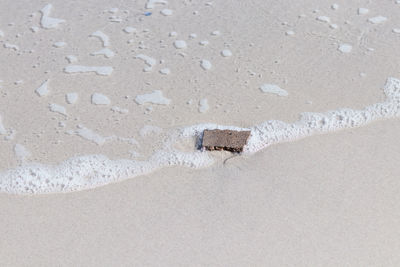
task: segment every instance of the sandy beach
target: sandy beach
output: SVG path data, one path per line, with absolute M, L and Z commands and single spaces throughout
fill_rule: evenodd
M 400 266 L 399 158 L 400 104 L 400 28 L 400 1 L 263 1 L 162 1 L 154 0 L 132 1 L 19 1 L 3 0 L 0 4 L 0 137 L 0 266 Z M 243 154 L 198 150 L 196 146 L 204 129 L 231 129 L 252 131 Z

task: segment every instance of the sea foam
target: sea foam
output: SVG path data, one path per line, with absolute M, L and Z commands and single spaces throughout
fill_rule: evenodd
M 251 134 L 247 144 L 244 149 L 244 154 L 252 154 L 274 144 L 291 141 L 317 134 L 332 132 L 348 128 L 360 127 L 377 120 L 400 117 L 400 80 L 395 78 L 388 78 L 384 88 L 386 100 L 367 106 L 360 110 L 345 108 L 318 113 L 305 112 L 301 114 L 299 120 L 292 123 L 287 123 L 276 120 L 270 120 L 248 128 L 242 128 L 231 126 L 223 126 L 215 124 L 202 124 L 168 130 L 163 146 L 146 160 L 141 161 L 128 159 L 112 160 L 103 155 L 90 155 L 74 157 L 55 165 L 27 162 L 13 169 L 0 172 L 0 191 L 17 194 L 32 194 L 66 192 L 89 189 L 152 172 L 168 166 L 183 166 L 197 168 L 209 166 L 214 162 L 210 152 L 202 151 L 194 149 L 188 152 L 177 149 L 176 144 L 189 138 L 200 140 L 204 129 L 250 130 Z M 73 133 L 101 144 L 109 138 L 104 138 L 87 130 L 86 132 L 78 131 Z

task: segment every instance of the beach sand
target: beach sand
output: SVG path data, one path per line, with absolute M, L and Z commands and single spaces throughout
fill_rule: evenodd
M 297 122 L 301 113 L 348 109 L 357 110 L 385 101 L 383 87 L 389 77 L 400 78 L 399 17 L 400 4 L 393 1 L 269 1 L 260 0 L 244 1 L 173 1 L 146 9 L 146 1 L 78 1 L 73 4 L 59 0 L 53 0 L 50 16 L 66 20 L 53 29 L 45 29 L 40 19 L 47 2 L 3 0 L 0 4 L 0 60 L 9 64 L 0 64 L 0 135 L 0 171 L 27 167 L 26 187 L 10 183 L 5 173 L 0 172 L 0 266 L 395 266 L 400 265 L 400 222 L 399 140 L 400 122 L 398 117 L 383 116 L 359 127 L 334 127 L 323 134 L 313 133 L 305 138 L 282 138 L 265 148 L 238 155 L 222 152 L 196 152 L 194 135 L 176 140 L 176 146 L 189 156 L 181 161 L 163 161 L 138 176 L 125 178 L 76 173 L 64 184 L 52 187 L 42 179 L 29 184 L 29 163 L 61 164 L 72 157 L 101 154 L 111 159 L 133 159 L 148 162 L 152 154 L 160 150 L 175 129 L 206 123 L 256 129 L 258 125 L 269 120 L 280 120 L 287 123 Z M 72 65 L 113 67 L 112 74 L 68 73 Z M 163 94 L 150 98 L 159 104 L 141 103 L 139 96 L 152 94 L 157 89 Z M 99 30 L 109 36 L 110 46 L 92 34 Z M 113 56 L 90 55 L 105 48 L 115 52 Z M 66 102 L 66 93 L 78 93 L 76 104 Z M 49 93 L 41 96 L 36 90 L 47 81 Z M 204 167 L 198 159 L 212 159 L 213 163 Z M 139 54 L 154 57 L 156 63 L 148 62 Z M 71 63 L 65 57 L 75 55 L 79 61 Z M 278 93 L 271 92 L 272 85 L 279 86 Z
M 162 171 L 93 190 L 67 194 L 43 195 L 33 197 L 0 195 L 2 217 L 0 225 L 1 242 L 0 258 L 2 266 L 358 266 L 395 266 L 400 264 L 399 247 L 399 198 L 398 161 L 400 156 L 397 150 L 400 122 L 387 122 L 379 122 L 367 127 L 304 139 L 297 142 L 277 145 L 250 158 L 242 159 L 236 158 L 222 166 L 199 170 L 170 168 Z

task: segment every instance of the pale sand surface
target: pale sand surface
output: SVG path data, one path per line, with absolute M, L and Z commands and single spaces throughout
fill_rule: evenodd
M 246 127 L 271 119 L 294 122 L 302 111 L 321 112 L 345 107 L 357 109 L 384 100 L 382 87 L 389 76 L 400 78 L 400 50 L 398 46 L 400 35 L 392 32 L 392 28 L 400 28 L 399 4 L 389 1 L 337 1 L 339 10 L 331 10 L 331 1 L 250 1 L 215 1 L 211 9 L 196 1 L 171 1 L 167 7 L 158 6 L 142 24 L 135 16 L 123 15 L 123 9 L 144 11 L 145 1 L 82 1 L 72 5 L 66 1 L 53 0 L 52 16 L 68 21 L 57 29 L 31 33 L 28 27 L 37 26 L 45 1 L 6 1 L 0 3 L 1 11 L 13 6 L 12 12 L 0 12 L 1 29 L 7 42 L 18 44 L 22 50 L 33 49 L 37 52 L 16 56 L 15 51 L 1 47 L 0 56 L 5 63 L 0 65 L 1 81 L 0 114 L 7 129 L 11 127 L 19 131 L 13 140 L 0 140 L 0 170 L 11 168 L 18 164 L 13 148 L 16 143 L 23 144 L 32 154 L 29 160 L 55 164 L 75 155 L 101 153 L 113 158 L 128 158 L 130 149 L 137 151 L 144 158 L 159 148 L 158 135 L 140 136 L 140 130 L 148 124 L 166 129 L 208 122 Z M 298 141 L 274 145 L 252 156 L 235 157 L 222 164 L 228 153 L 211 153 L 217 160 L 213 166 L 203 169 L 170 167 L 125 181 L 90 190 L 66 194 L 27 196 L 0 194 L 0 266 L 395 266 L 400 265 L 400 240 L 399 119 L 375 122 L 365 127 L 309 137 Z M 140 143 L 140 147 L 114 142 L 100 146 L 74 135 L 66 135 L 64 131 L 74 129 L 80 123 L 105 135 L 132 136 Z M 68 65 L 65 55 L 76 55 L 82 65 L 110 65 L 116 69 L 110 77 L 100 77 L 93 74 L 66 75 L 62 70 Z M 147 93 L 161 89 L 173 102 L 166 106 L 157 106 L 150 112 L 133 101 L 136 95 Z M 152 73 L 143 73 L 145 63 L 133 57 L 140 52 L 164 59 L 172 74 L 163 76 L 157 72 L 164 66 L 156 66 Z M 115 58 L 107 59 L 89 54 L 101 49 L 101 42 L 88 35 L 100 29 L 109 34 Z M 286 97 L 262 93 L 258 88 L 265 83 L 277 84 L 290 94 Z M 112 100 L 108 107 L 91 105 L 89 96 L 100 91 Z M 49 78 L 51 94 L 45 98 L 38 97 L 33 91 Z M 125 22 L 109 23 L 107 10 L 117 6 Z M 48 103 L 57 103 L 67 107 L 68 117 L 49 112 Z M 181 38 L 187 41 L 186 57 L 182 57 L 172 43 Z M 65 93 L 79 92 L 78 104 L 68 105 L 65 101 Z M 340 27 L 335 31 L 315 17 L 326 15 Z M 379 15 L 387 16 L 389 21 L 374 26 L 366 20 Z M 198 101 L 208 97 L 210 108 L 206 113 L 198 112 Z M 212 61 L 213 69 L 206 72 L 200 68 L 199 61 L 204 58 Z M 131 25 L 141 31 L 136 37 L 129 36 L 121 30 Z M 124 116 L 110 111 L 113 104 L 130 110 Z M 337 50 L 341 43 L 352 44 L 352 50 L 348 55 Z M 222 59 L 220 52 L 228 44 L 233 56 Z M 158 14 L 165 7 L 175 11 L 169 18 Z M 357 15 L 358 7 L 367 7 L 371 13 L 361 16 Z M 52 44 L 64 40 L 68 45 L 64 48 L 52 48 Z M 138 48 L 138 40 L 145 40 L 146 50 Z M 176 39 L 167 36 L 172 30 L 180 33 Z M 197 44 L 202 40 L 211 41 L 206 48 Z M 190 41 L 187 36 L 195 32 L 199 37 Z M 213 30 L 220 30 L 221 36 L 210 36 Z M 193 150 L 193 144 L 183 144 L 183 148 Z M 161 38 L 168 46 L 160 49 Z M 65 129 L 58 126 L 60 121 L 66 122 Z M 24 80 L 22 84 L 14 85 L 16 80 Z M 127 41 L 133 38 L 135 43 L 128 45 Z M 292 29 L 295 35 L 285 35 Z M 148 27 L 151 33 L 141 32 Z M 27 18 L 34 11 L 36 16 Z M 186 104 L 192 98 L 193 105 Z
M 400 223 L 398 164 L 400 158 L 398 136 L 400 129 L 399 121 L 376 123 L 368 127 L 305 139 L 300 141 L 273 146 L 267 150 L 250 158 L 228 161 L 226 166 L 196 171 L 189 169 L 170 169 L 93 190 L 75 193 L 29 197 L 0 195 L 2 218 L 0 222 L 0 257 L 2 266 L 396 266 L 400 264 Z

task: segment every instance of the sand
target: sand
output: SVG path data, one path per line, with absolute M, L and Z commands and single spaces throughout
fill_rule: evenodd
M 153 9 L 145 9 L 147 1 L 83 1 L 72 5 L 62 0 L 53 0 L 49 17 L 61 19 L 41 22 L 41 10 L 47 5 L 44 1 L 4 1 L 0 3 L 0 59 L 8 64 L 0 64 L 0 171 L 30 162 L 57 164 L 73 156 L 103 154 L 112 159 L 136 158 L 144 160 L 161 147 L 165 133 L 172 129 L 203 123 L 213 123 L 247 128 L 268 120 L 297 121 L 301 112 L 321 112 L 344 108 L 359 109 L 384 100 L 383 87 L 388 77 L 400 78 L 397 28 L 400 24 L 399 5 L 392 1 L 290 1 L 236 1 L 201 3 L 171 1 L 167 4 L 155 4 Z M 233 156 L 226 152 L 207 152 L 214 161 L 211 166 L 199 169 L 175 166 L 166 167 L 147 174 L 93 189 L 70 193 L 25 196 L 0 193 L 0 265 L 8 266 L 395 266 L 400 264 L 398 174 L 400 119 L 394 118 L 375 122 L 360 128 L 349 129 L 273 145 L 253 155 Z M 259 90 L 265 84 L 276 85 L 288 94 L 279 95 Z M 194 152 L 194 139 L 176 144 L 184 151 Z M 96 93 L 105 97 L 102 105 L 91 104 L 92 96 Z M 136 98 L 145 95 L 152 98 L 137 104 Z M 99 31 L 105 34 L 100 38 L 89 36 Z M 75 101 L 66 101 L 66 95 L 73 93 Z M 46 89 L 37 91 L 47 80 Z M 158 91 L 156 99 L 148 95 Z M 161 10 L 171 10 L 166 17 Z M 110 49 L 97 55 L 105 46 Z M 185 46 L 175 44 L 184 39 Z
M 233 158 L 226 165 L 200 170 L 170 168 L 162 171 L 93 190 L 75 193 L 29 197 L 0 195 L 2 217 L 0 230 L 1 238 L 0 258 L 3 266 L 221 266 L 395 266 L 400 264 L 399 247 L 399 182 L 397 177 L 399 153 L 396 148 L 400 126 L 398 122 L 380 122 L 364 128 L 311 138 L 275 146 L 250 158 Z

